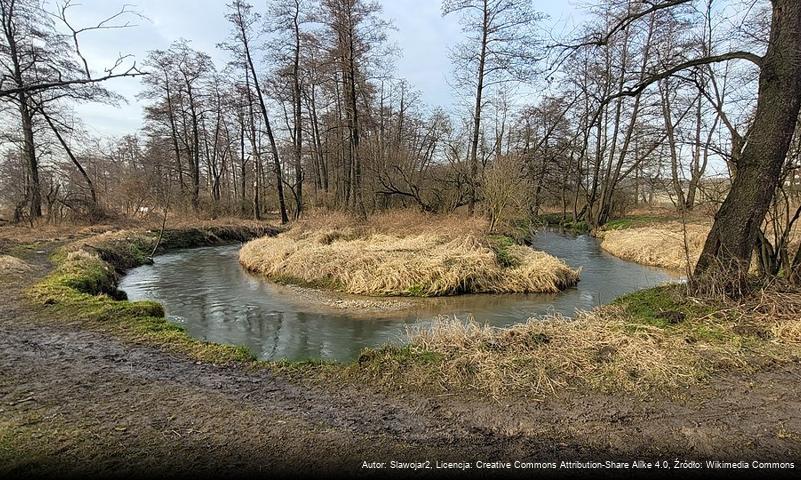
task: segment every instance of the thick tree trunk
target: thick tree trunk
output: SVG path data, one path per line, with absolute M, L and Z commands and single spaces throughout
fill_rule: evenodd
M 726 279 L 722 287 L 728 290 L 741 286 L 748 269 L 759 230 L 779 183 L 782 168 L 795 127 L 801 105 L 801 4 L 796 0 L 774 0 L 770 40 L 767 51 L 762 60 L 756 113 L 753 124 L 746 136 L 746 144 L 736 163 L 736 174 L 730 191 L 718 212 L 695 271 L 696 286 L 703 288 L 719 285 L 717 279 Z
M 33 123 L 32 114 L 29 108 L 27 98 L 24 92 L 19 93 L 19 108 L 22 122 L 23 138 L 23 153 L 26 161 L 28 173 L 28 193 L 29 213 L 31 220 L 42 217 L 40 181 L 33 132 Z

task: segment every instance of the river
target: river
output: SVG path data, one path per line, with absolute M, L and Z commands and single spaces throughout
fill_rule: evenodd
M 260 359 L 348 361 L 357 357 L 362 348 L 404 341 L 409 325 L 426 325 L 439 315 L 448 315 L 466 319 L 472 316 L 476 321 L 497 326 L 505 326 L 524 321 L 530 317 L 555 312 L 570 316 L 578 310 L 587 310 L 633 291 L 679 280 L 678 276 L 666 271 L 621 260 L 601 250 L 598 240 L 588 235 L 573 236 L 543 229 L 532 238 L 532 247 L 555 255 L 573 267 L 581 268 L 581 280 L 578 285 L 559 294 L 471 295 L 425 299 L 405 299 L 413 308 L 378 313 L 332 308 L 298 293 L 298 289 L 275 284 L 245 271 L 238 263 L 239 245 L 199 248 L 176 251 L 156 257 L 153 264 L 134 268 L 121 279 L 120 286 L 131 300 L 154 300 L 163 304 L 170 321 L 180 324 L 194 337 L 214 342 L 248 346 Z

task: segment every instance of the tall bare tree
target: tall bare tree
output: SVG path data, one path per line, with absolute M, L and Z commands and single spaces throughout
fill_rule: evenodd
M 226 17 L 233 26 L 235 43 L 240 52 L 247 70 L 246 74 L 252 83 L 256 95 L 266 134 L 268 138 L 273 161 L 273 171 L 276 181 L 276 191 L 278 198 L 281 222 L 286 224 L 289 220 L 284 195 L 284 182 L 281 163 L 276 141 L 270 120 L 264 94 L 260 86 L 259 77 L 253 57 L 253 44 L 254 28 L 260 23 L 260 15 L 252 10 L 252 6 L 243 0 L 236 0 L 228 5 L 229 12 Z
M 458 88 L 472 88 L 473 99 L 472 126 L 468 156 L 470 177 L 472 184 L 470 200 L 468 207 L 470 216 L 474 212 L 477 199 L 478 181 L 478 151 L 485 92 L 495 85 L 515 80 L 527 81 L 538 55 L 536 25 L 543 16 L 533 9 L 532 2 L 528 0 L 443 0 L 442 7 L 443 15 L 459 14 L 467 38 L 453 49 L 452 56 L 456 69 L 455 80 Z
M 120 56 L 114 65 L 106 68 L 103 74 L 95 76 L 80 49 L 80 35 L 89 31 L 113 28 L 125 28 L 130 25 L 126 20 L 132 13 L 125 5 L 115 14 L 87 27 L 75 27 L 68 18 L 67 11 L 74 5 L 68 0 L 55 11 L 48 11 L 42 2 L 35 0 L 1 0 L 0 5 L 0 22 L 2 26 L 2 35 L 0 39 L 0 100 L 14 102 L 18 111 L 23 140 L 23 152 L 28 172 L 27 193 L 30 219 L 42 217 L 42 203 L 36 143 L 34 136 L 34 117 L 40 105 L 54 98 L 74 97 L 88 99 L 106 92 L 91 89 L 95 85 L 113 78 L 140 75 L 135 63 L 129 62 L 127 56 Z M 71 33 L 65 34 L 59 29 L 59 25 Z

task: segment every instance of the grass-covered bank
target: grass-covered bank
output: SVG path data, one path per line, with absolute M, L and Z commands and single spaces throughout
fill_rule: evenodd
M 123 230 L 96 235 L 69 243 L 57 249 L 52 255 L 55 270 L 29 289 L 29 297 L 36 304 L 63 318 L 82 322 L 96 328 L 119 335 L 128 340 L 145 341 L 190 355 L 196 359 L 216 363 L 254 360 L 252 353 L 241 347 L 216 344 L 197 340 L 186 334 L 181 327 L 166 321 L 162 306 L 157 303 L 148 301 L 128 302 L 117 288 L 118 277 L 128 269 L 150 262 L 150 255 L 159 240 L 159 233 L 155 231 Z M 214 225 L 166 230 L 156 248 L 156 254 L 175 249 L 222 244 L 237 241 L 244 241 L 264 235 L 274 235 L 277 230 L 267 225 L 249 224 L 245 225 Z
M 694 266 L 699 257 L 710 228 L 709 224 L 684 224 L 673 221 L 654 223 L 650 225 L 620 221 L 607 226 L 598 235 L 602 241 L 601 248 L 620 258 L 645 265 L 660 267 L 676 271 L 685 271 L 688 265 Z
M 676 271 L 686 272 L 689 267 L 695 267 L 711 228 L 712 218 L 695 212 L 683 219 L 672 212 L 661 212 L 657 211 L 650 214 L 634 215 L 610 221 L 597 233 L 603 249 L 619 258 L 645 265 L 660 267 Z M 794 252 L 801 240 L 801 229 L 797 225 L 789 235 L 789 251 Z M 757 259 L 753 258 L 752 268 L 757 269 Z M 766 232 L 772 232 L 770 225 Z
M 349 367 L 348 373 L 363 382 L 375 383 L 391 390 L 414 390 L 438 394 L 448 392 L 479 392 L 497 397 L 519 395 L 541 398 L 575 389 L 648 395 L 657 392 L 678 393 L 712 375 L 737 370 L 747 372 L 774 364 L 801 361 L 801 292 L 764 291 L 736 304 L 687 297 L 682 286 L 667 286 L 641 291 L 618 299 L 613 304 L 580 314 L 573 320 L 562 317 L 536 318 L 508 328 L 494 328 L 454 319 L 443 320 L 430 329 L 414 332 L 410 344 L 404 347 L 387 347 L 365 351 L 356 365 Z
M 579 282 L 579 273 L 549 254 L 516 244 L 509 237 L 485 235 L 483 220 L 448 217 L 437 218 L 413 212 L 395 212 L 375 216 L 365 225 L 345 216 L 330 216 L 303 220 L 288 231 L 275 237 L 263 237 L 245 245 L 240 254 L 240 262 L 250 271 L 261 274 L 274 281 L 332 289 L 354 294 L 383 296 L 389 295 L 434 296 L 474 293 L 556 293 Z
M 146 261 L 155 241 L 156 232 L 126 231 L 94 236 L 65 245 L 53 255 L 55 270 L 30 289 L 30 298 L 57 318 L 78 321 L 91 328 L 112 333 L 124 339 L 151 344 L 210 363 L 239 363 L 267 366 L 288 375 L 317 381 L 333 387 L 347 383 L 425 395 L 458 392 L 477 395 L 546 397 L 574 390 L 629 393 L 676 392 L 722 372 L 755 370 L 774 363 L 797 362 L 801 356 L 801 293 L 767 288 L 738 303 L 689 297 L 681 286 L 662 287 L 633 294 L 573 319 L 558 317 L 538 318 L 507 328 L 490 328 L 452 319 L 442 319 L 432 328 L 412 333 L 409 344 L 401 347 L 390 346 L 365 350 L 357 362 L 336 365 L 317 362 L 256 362 L 247 349 L 198 341 L 165 320 L 162 308 L 154 302 L 124 302 L 116 288 L 117 274 Z M 167 232 L 162 249 L 207 245 L 274 233 L 272 229 L 251 230 L 231 229 L 181 229 Z

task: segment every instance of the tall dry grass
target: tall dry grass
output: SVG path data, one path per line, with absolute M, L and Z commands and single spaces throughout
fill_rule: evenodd
M 686 271 L 689 263 L 690 268 L 694 267 L 703 249 L 704 244 L 711 228 L 710 224 L 691 223 L 684 225 L 679 222 L 664 222 L 646 226 L 603 231 L 598 235 L 602 238 L 601 248 L 620 258 L 642 264 L 660 267 L 678 271 Z M 789 251 L 794 253 L 801 241 L 801 228 L 795 228 L 789 235 Z M 757 269 L 757 258 L 753 259 L 752 269 Z
M 690 267 L 694 266 L 700 256 L 705 241 L 710 229 L 709 225 L 686 224 L 686 245 L 685 241 L 685 226 L 677 222 L 670 222 L 651 226 L 603 231 L 601 247 L 610 253 L 620 258 L 642 264 L 683 271 L 687 269 L 689 259 Z
M 367 235 L 373 233 L 401 236 L 407 236 L 425 234 L 434 234 L 452 237 L 466 235 L 482 236 L 488 229 L 488 221 L 483 217 L 477 216 L 469 217 L 453 214 L 439 215 L 431 214 L 409 209 L 399 209 L 379 213 L 371 216 L 368 221 L 364 222 L 349 214 L 342 212 L 324 210 L 307 212 L 300 220 L 293 223 L 287 234 L 294 238 L 302 238 L 310 234 L 319 234 L 332 233 L 357 235 Z
M 632 298 L 620 304 L 604 306 L 570 319 L 557 315 L 530 319 L 525 323 L 499 328 L 442 316 L 432 326 L 412 329 L 409 333 L 410 343 L 405 348 L 391 347 L 366 351 L 350 372 L 365 381 L 373 381 L 391 388 L 430 390 L 437 392 L 471 391 L 498 397 L 514 394 L 542 398 L 573 388 L 587 388 L 608 392 L 625 392 L 640 395 L 658 392 L 679 392 L 713 374 L 732 370 L 748 372 L 761 366 L 787 362 L 798 362 L 801 358 L 801 292 L 767 289 L 746 299 L 719 304 L 685 296 L 677 289 L 665 288 L 641 298 Z M 668 313 L 684 312 L 687 317 L 675 322 L 649 317 L 643 310 L 645 298 L 669 305 Z
M 369 224 L 357 224 L 352 218 L 339 214 L 311 218 L 300 222 L 287 232 L 276 237 L 259 239 L 246 244 L 240 252 L 240 263 L 249 270 L 277 281 L 331 288 L 354 294 L 439 296 L 466 293 L 555 293 L 578 282 L 579 273 L 553 256 L 521 246 L 513 245 L 503 247 L 506 261 L 501 263 L 496 252 L 481 231 L 487 225 L 481 220 L 468 220 L 455 216 L 442 218 L 407 212 L 394 212 L 374 217 Z
M 435 355 L 440 360 L 427 368 L 436 370 L 429 376 L 440 378 L 445 390 L 466 387 L 486 392 L 495 397 L 511 392 L 525 393 L 537 397 L 552 395 L 568 387 L 582 385 L 606 391 L 644 392 L 655 387 L 669 389 L 693 383 L 711 371 L 710 355 L 736 362 L 735 349 L 727 344 L 689 346 L 684 336 L 672 334 L 658 327 L 632 323 L 617 308 L 607 307 L 580 314 L 573 320 L 558 316 L 532 320 L 506 328 L 499 328 L 453 319 L 440 319 L 433 327 L 411 333 L 412 347 Z

